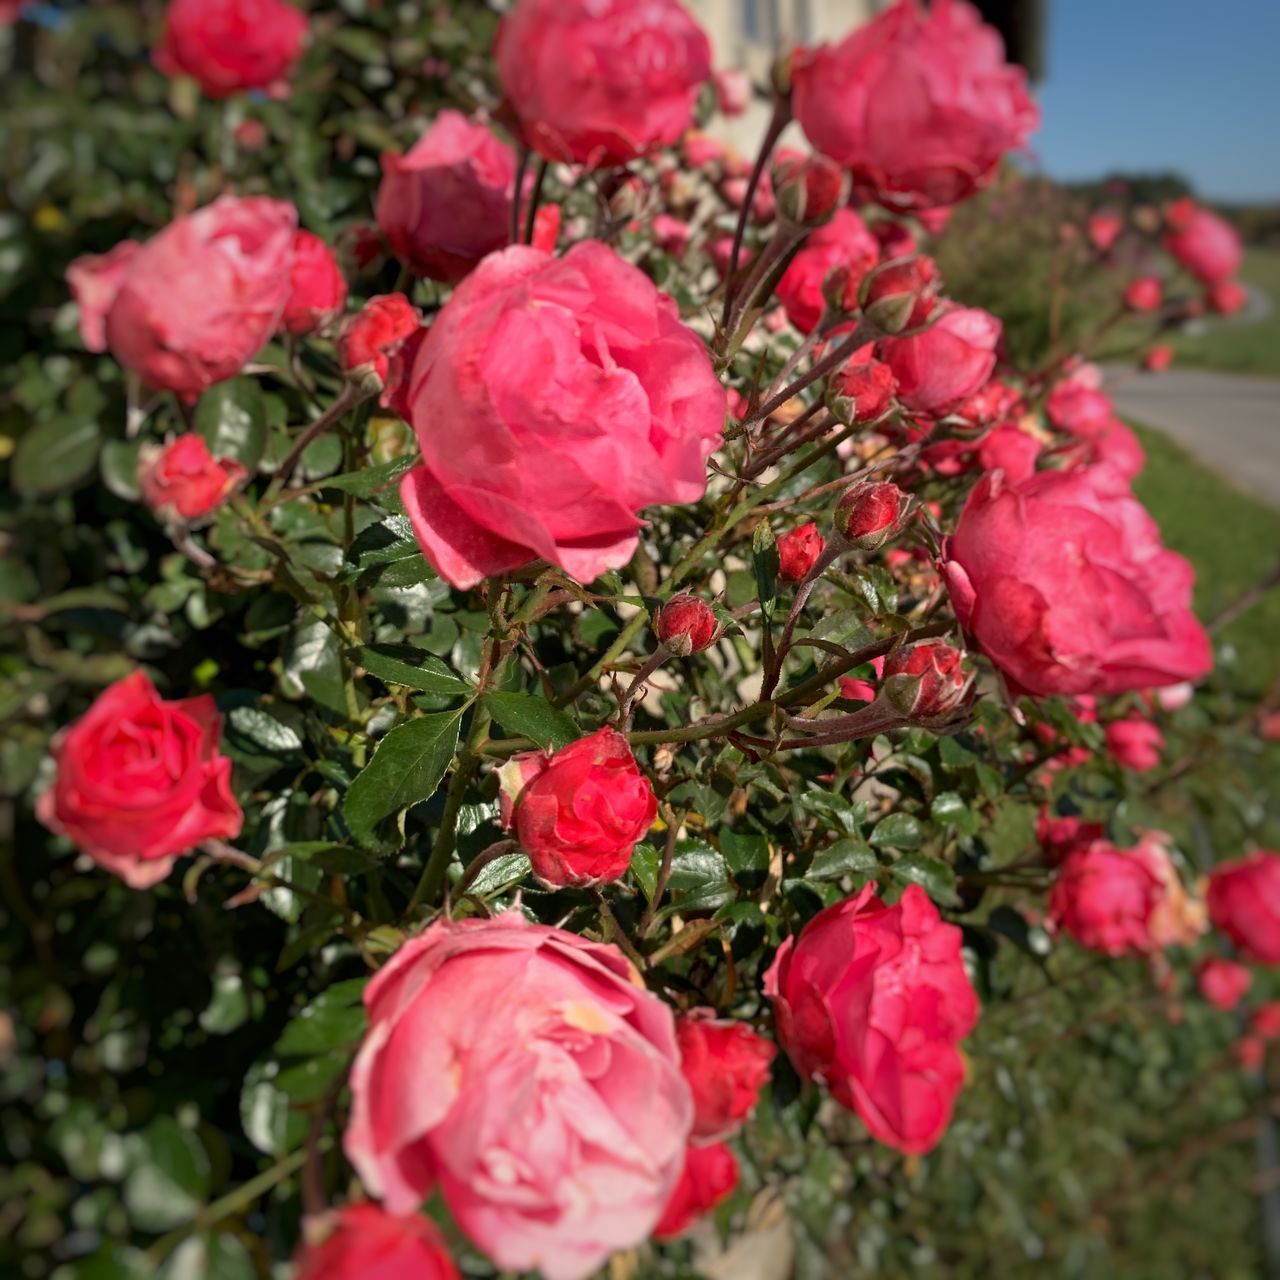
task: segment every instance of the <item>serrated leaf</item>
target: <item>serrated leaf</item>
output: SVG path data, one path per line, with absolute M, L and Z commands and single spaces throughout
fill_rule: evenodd
M 461 714 L 461 710 L 424 716 L 407 722 L 390 731 L 378 746 L 371 761 L 354 780 L 346 795 L 343 811 L 353 836 L 364 843 L 375 843 L 378 822 L 430 797 L 436 790 L 456 752 Z
M 413 646 L 388 644 L 362 647 L 350 652 L 351 658 L 371 674 L 386 682 L 437 695 L 470 693 L 472 686 L 455 673 L 439 658 Z
M 875 853 L 865 841 L 857 838 L 846 838 L 837 841 L 819 852 L 814 858 L 806 874 L 806 879 L 821 880 L 836 880 L 848 877 L 874 877 L 879 869 L 879 864 Z
M 481 870 L 467 890 L 467 894 L 481 898 L 492 896 L 524 880 L 531 873 L 531 862 L 526 854 L 515 852 L 497 856 Z
M 752 542 L 752 560 L 759 602 L 767 608 L 777 596 L 777 580 L 779 568 L 779 556 L 775 537 L 768 521 L 764 519 L 754 530 Z
M 537 695 L 524 693 L 492 692 L 485 695 L 483 701 L 493 718 L 504 731 L 514 736 L 527 737 L 544 749 L 561 748 L 581 736 L 577 725 L 566 713 L 553 707 L 543 698 Z
M 861 615 L 851 610 L 842 610 L 824 616 L 807 634 L 813 638 L 825 640 L 843 647 L 853 652 L 875 643 L 876 637 L 864 624 Z
M 640 843 L 635 846 L 630 863 L 630 871 L 644 894 L 646 901 L 652 903 L 656 887 L 661 861 L 661 853 L 649 843 Z
M 918 819 L 913 815 L 905 813 L 894 813 L 877 823 L 870 836 L 871 845 L 878 848 L 887 847 L 908 850 L 918 849 L 921 842 L 921 828 Z
M 723 853 L 701 840 L 680 840 L 673 858 L 668 887 L 675 901 L 664 909 L 664 915 L 682 911 L 713 910 L 732 900 L 736 895 L 728 876 L 728 869 Z
M 354 1045 L 363 1034 L 367 1022 L 361 996 L 369 979 L 357 978 L 336 983 L 324 991 L 308 1004 L 287 1024 L 276 1043 L 275 1052 L 280 1058 L 316 1056 Z
M 197 433 L 202 436 L 214 458 L 233 458 L 251 472 L 257 467 L 265 450 L 267 434 L 267 415 L 265 401 L 259 384 L 251 378 L 241 377 L 219 383 L 203 393 L 195 410 L 194 423 Z
M 102 441 L 98 419 L 59 418 L 30 428 L 19 440 L 11 463 L 11 483 L 18 493 L 35 496 L 51 494 L 71 487 L 83 480 L 95 467 Z
M 226 732 L 228 736 L 240 739 L 240 744 L 269 755 L 283 755 L 298 752 L 302 747 L 302 739 L 296 730 L 277 719 L 263 708 L 252 706 L 232 707 L 226 714 Z
M 387 463 L 325 479 L 322 486 L 326 489 L 334 489 L 360 497 L 371 497 L 380 490 L 391 486 L 411 468 L 418 459 L 413 456 L 405 456 Z
M 944 905 L 954 905 L 958 902 L 955 871 L 949 864 L 931 855 L 916 852 L 906 854 L 891 866 L 890 870 L 894 879 L 905 885 L 914 884 L 922 887 L 933 900 Z
M 719 835 L 719 843 L 725 862 L 735 879 L 761 880 L 769 869 L 770 853 L 768 838 L 762 835 L 739 833 L 729 830 L 722 830 Z
M 349 573 L 358 574 L 370 569 L 421 556 L 421 550 L 407 516 L 391 515 L 384 520 L 367 526 L 358 534 L 347 551 L 345 558 Z M 429 580 L 437 576 L 423 560 L 422 581 Z

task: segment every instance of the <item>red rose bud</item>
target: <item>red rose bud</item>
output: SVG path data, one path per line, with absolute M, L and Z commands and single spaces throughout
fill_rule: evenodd
M 805 579 L 825 548 L 826 542 L 814 523 L 810 522 L 789 531 L 776 541 L 779 560 L 779 575 L 785 582 L 796 583 Z
M 1208 909 L 1213 926 L 1227 936 L 1245 958 L 1267 965 L 1280 965 L 1280 853 L 1256 850 L 1246 856 L 1220 864 L 1210 875 L 1207 896 Z
M 1280 1039 L 1280 1001 L 1270 1001 L 1256 1008 L 1249 1020 L 1249 1031 L 1261 1040 L 1268 1043 Z
M 956 710 L 964 700 L 972 684 L 972 679 L 963 668 L 964 652 L 943 641 L 933 640 L 907 646 L 888 656 L 885 663 L 882 692 L 892 706 L 906 716 L 922 720 L 936 719 Z
M 910 499 L 892 482 L 867 481 L 852 487 L 841 498 L 835 512 L 835 530 L 853 547 L 864 550 L 878 550 L 901 530 L 910 506 Z
M 1102 211 L 1091 216 L 1088 221 L 1087 228 L 1090 241 L 1098 253 L 1107 254 L 1123 232 L 1124 222 L 1122 218 L 1113 213 Z
M 186 434 L 162 446 L 143 445 L 139 456 L 137 479 L 143 501 L 163 521 L 185 523 L 202 519 L 223 504 L 247 476 L 245 468 L 235 459 L 220 459 L 212 456 L 203 438 L 195 434 Z
M 1149 771 L 1159 766 L 1165 739 L 1156 724 L 1138 717 L 1132 717 L 1113 722 L 1106 727 L 1105 736 L 1108 752 L 1121 767 L 1137 772 Z
M 1167 370 L 1173 362 L 1174 356 L 1173 348 L 1167 345 L 1158 345 L 1150 349 L 1143 358 L 1143 367 L 1147 372 L 1158 373 Z
M 871 272 L 864 280 L 862 306 L 865 317 L 886 334 L 895 334 L 921 326 L 932 316 L 941 286 L 941 277 L 933 260 L 922 254 L 910 258 L 888 262 Z
M 882 417 L 889 408 L 897 388 L 897 380 L 890 366 L 874 357 L 874 344 L 869 343 L 852 354 L 848 363 L 831 377 L 826 403 L 828 408 L 841 424 L 845 426 L 873 422 Z
M 681 594 L 673 597 L 659 609 L 655 621 L 655 629 L 659 639 L 671 651 L 679 656 L 686 656 L 706 649 L 716 640 L 718 623 L 713 610 L 705 601 L 691 594 Z
M 790 155 L 780 159 L 773 167 L 772 182 L 777 210 L 782 217 L 799 226 L 815 227 L 829 221 L 848 196 L 848 180 L 845 171 L 833 161 L 819 154 L 806 155 Z
M 688 1148 L 684 1169 L 653 1232 L 656 1239 L 672 1239 L 682 1234 L 698 1219 L 706 1215 L 737 1188 L 740 1176 L 736 1157 L 727 1145 L 720 1143 L 709 1146 Z
M 1143 276 L 1132 281 L 1124 291 L 1123 299 L 1126 307 L 1133 311 L 1141 313 L 1153 311 L 1161 305 L 1163 294 L 1162 282 L 1158 276 Z
M 641 772 L 624 735 L 606 727 L 549 755 L 536 751 L 515 756 L 499 770 L 503 826 L 511 830 L 530 860 L 535 877 L 552 887 L 593 885 L 618 880 L 627 871 L 635 845 L 653 825 L 658 805 L 649 782 Z
M 1218 957 L 1205 958 L 1197 967 L 1196 978 L 1198 987 L 1203 997 L 1216 1008 L 1225 1011 L 1235 1008 L 1250 988 L 1253 976 L 1250 970 L 1239 963 Z
M 1057 866 L 1075 848 L 1103 838 L 1105 834 L 1104 824 L 1086 821 L 1075 815 L 1052 816 L 1046 806 L 1041 808 L 1036 825 L 1036 838 L 1049 864 Z
M 1242 310 L 1248 302 L 1248 291 L 1244 286 L 1234 279 L 1211 284 L 1205 294 L 1205 301 L 1210 309 L 1219 315 L 1233 315 Z
M 307 231 L 299 230 L 294 237 L 292 265 L 290 271 L 290 292 L 281 321 L 281 328 L 291 334 L 300 336 L 314 332 L 343 311 L 348 295 L 347 285 L 333 252 L 323 240 Z
M 349 380 L 381 392 L 388 382 L 392 351 L 421 327 L 421 315 L 404 294 L 393 293 L 370 298 L 360 312 L 349 319 L 343 327 L 338 340 L 338 354 L 341 365 Z
M 457 1280 L 459 1274 L 435 1225 L 423 1214 L 394 1215 L 369 1201 L 346 1206 L 337 1213 L 331 1232 L 323 1240 L 302 1246 L 295 1258 L 295 1280 L 396 1280 L 401 1277 L 417 1280 Z
M 694 1101 L 694 1120 L 690 1140 L 700 1143 L 722 1140 L 737 1130 L 755 1107 L 761 1089 L 769 1077 L 776 1046 L 740 1022 L 716 1019 L 710 1009 L 698 1009 L 676 1019 L 676 1037 L 681 1056 L 681 1069 Z

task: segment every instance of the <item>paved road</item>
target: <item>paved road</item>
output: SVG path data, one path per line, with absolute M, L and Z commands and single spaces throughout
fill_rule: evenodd
M 1246 492 L 1280 507 L 1280 378 L 1268 378 L 1177 368 L 1155 375 L 1137 373 L 1130 369 L 1107 369 L 1105 386 L 1123 416 L 1163 431 Z

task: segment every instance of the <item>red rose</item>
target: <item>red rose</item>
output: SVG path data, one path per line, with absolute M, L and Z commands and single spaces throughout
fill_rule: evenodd
M 188 433 L 162 446 L 144 445 L 139 456 L 137 478 L 143 501 L 163 520 L 174 522 L 190 522 L 208 515 L 223 503 L 247 476 L 245 468 L 237 460 L 213 458 L 202 436 Z
M 635 846 L 654 823 L 658 804 L 650 784 L 640 771 L 624 735 L 606 727 L 549 755 L 535 752 L 515 756 L 501 769 L 503 820 L 530 858 L 535 876 L 551 886 L 590 885 L 616 880 L 626 872 Z
M 787 531 L 777 541 L 779 564 L 778 572 L 783 581 L 794 583 L 803 582 L 824 550 L 826 543 L 815 523 L 810 522 Z
M 1087 225 L 1087 231 L 1090 242 L 1099 253 L 1107 254 L 1119 238 L 1124 229 L 1124 219 L 1115 214 L 1107 211 L 1101 211 L 1090 216 Z
M 1068 853 L 1078 846 L 1086 846 L 1104 838 L 1105 824 L 1086 821 L 1075 815 L 1053 816 L 1046 807 L 1042 807 L 1037 819 L 1036 837 L 1050 865 L 1059 865 Z
M 898 397 L 909 410 L 933 417 L 944 416 L 981 388 L 989 379 L 996 365 L 996 348 L 1002 332 L 1001 322 L 984 310 L 944 303 L 941 316 L 920 333 L 881 340 L 877 354 L 889 365 L 898 381 Z
M 868 275 L 862 305 L 867 318 L 885 333 L 896 334 L 905 329 L 923 325 L 935 311 L 942 279 L 933 260 L 927 256 L 917 255 L 898 261 L 889 261 Z
M 1139 772 L 1149 771 L 1159 766 L 1164 742 L 1163 734 L 1154 723 L 1137 717 L 1131 717 L 1110 723 L 1105 729 L 1106 746 L 1113 759 L 1124 768 Z
M 360 1202 L 340 1208 L 330 1233 L 322 1241 L 300 1247 L 294 1263 L 294 1280 L 459 1280 L 459 1273 L 447 1251 L 438 1229 L 424 1214 L 414 1213 L 404 1216 L 392 1215 L 371 1202 Z
M 1161 279 L 1157 276 L 1142 276 L 1134 280 L 1126 287 L 1123 297 L 1125 305 L 1131 310 L 1141 313 L 1153 311 L 1160 307 L 1163 297 L 1163 287 Z
M 1269 965 L 1280 965 L 1280 854 L 1263 850 L 1256 850 L 1244 857 L 1220 864 L 1210 875 L 1207 899 L 1212 924 L 1230 939 L 1245 957 Z
M 674 596 L 659 608 L 655 617 L 655 630 L 659 640 L 681 656 L 702 651 L 715 641 L 719 628 L 715 614 L 710 605 L 698 597 L 685 593 Z
M 482 124 L 472 122 L 460 112 L 445 109 L 406 155 L 383 154 L 383 175 L 376 202 L 376 219 L 398 259 L 418 275 L 450 283 L 461 281 L 485 255 L 510 244 L 516 167 L 514 151 Z
M 1153 373 L 1165 372 L 1172 364 L 1175 356 L 1173 348 L 1168 345 L 1161 344 L 1150 348 L 1143 357 L 1142 366 L 1145 371 Z
M 1224 1012 L 1234 1009 L 1250 988 L 1253 979 L 1250 970 L 1241 964 L 1218 957 L 1208 957 L 1197 966 L 1196 975 L 1198 987 L 1205 1000 Z
M 879 481 L 864 481 L 848 488 L 837 505 L 834 521 L 836 531 L 853 547 L 865 550 L 878 550 L 901 530 L 910 508 L 910 500 L 895 483 Z
M 778 212 L 790 222 L 802 227 L 818 227 L 830 220 L 848 195 L 846 176 L 840 167 L 824 156 L 799 152 L 779 154 L 774 166 L 771 179 L 773 194 Z
M 914 2 L 898 3 L 848 35 L 840 44 L 800 52 L 793 70 L 795 114 L 812 145 L 850 169 L 859 192 L 891 208 L 921 210 L 950 205 L 989 185 L 1004 153 L 1022 146 L 1039 122 L 1039 112 L 1028 91 L 1024 71 L 1005 62 L 1000 38 L 968 3 L 944 0 L 925 11 Z
M 1236 1042 L 1235 1052 L 1238 1063 L 1246 1071 L 1253 1072 L 1259 1070 L 1266 1061 L 1266 1046 L 1265 1042 L 1251 1035 L 1244 1035 Z
M 773 1001 L 781 1044 L 802 1076 L 823 1080 L 837 1102 L 857 1112 L 874 1138 L 907 1153 L 926 1153 L 938 1143 L 947 1127 L 966 1072 L 958 1044 L 975 1026 L 980 1009 L 961 956 L 962 931 L 942 921 L 936 908 L 919 886 L 909 886 L 894 906 L 883 904 L 870 884 L 856 896 L 820 912 L 799 935 L 784 942 L 765 978 L 765 993 Z
M 1038 439 L 1015 424 L 1005 423 L 996 427 L 978 442 L 976 453 L 977 465 L 984 471 L 1002 470 L 1010 481 L 1017 481 L 1035 474 L 1042 446 Z
M 1249 1021 L 1250 1032 L 1265 1042 L 1270 1042 L 1280 1038 L 1280 1001 L 1270 1001 L 1258 1007 L 1251 1015 Z
M 1011 484 L 999 472 L 983 477 L 974 489 L 944 550 L 944 570 L 958 618 L 1007 677 L 1031 694 L 1113 693 L 1199 678 L 1212 667 L 1208 637 L 1189 609 L 1194 572 L 1184 559 L 1162 548 L 1156 526 L 1119 476 L 1108 468 L 1093 467 L 1077 472 L 1043 472 Z
M 661 1240 L 674 1238 L 682 1234 L 698 1219 L 706 1215 L 737 1188 L 740 1176 L 737 1160 L 730 1148 L 722 1142 L 708 1146 L 689 1146 L 680 1178 L 653 1232 L 654 1237 Z
M 683 1074 L 693 1096 L 694 1118 L 691 1140 L 698 1142 L 718 1141 L 734 1133 L 754 1109 L 761 1089 L 768 1079 L 776 1047 L 741 1022 L 716 1019 L 712 1010 L 700 1009 L 677 1018 L 676 1029 Z
M 889 366 L 873 356 L 874 345 L 870 343 L 852 353 L 849 362 L 832 376 L 829 406 L 838 419 L 847 425 L 874 422 L 883 416 L 890 406 L 897 388 L 897 380 Z
M 230 790 L 231 762 L 218 753 L 221 719 L 211 695 L 173 701 L 162 700 L 145 674 L 138 671 L 106 689 L 81 719 L 55 737 L 51 751 L 57 771 L 53 784 L 37 800 L 37 814 L 44 826 L 71 839 L 85 854 L 135 888 L 148 888 L 166 877 L 177 857 L 208 839 L 232 840 L 241 830 L 243 815 Z
M 242 90 L 264 90 L 278 97 L 287 91 L 286 80 L 302 52 L 308 26 L 304 14 L 283 0 L 169 0 L 163 42 L 155 52 L 155 63 L 167 75 L 187 74 L 197 80 L 206 95 L 219 100 Z
M 895 683 L 884 687 L 886 697 L 903 714 L 919 720 L 930 720 L 945 716 L 960 707 L 973 682 L 963 667 L 964 652 L 942 641 L 932 640 L 905 646 L 887 656 L 882 677 Z
M 346 305 L 348 293 L 347 284 L 333 252 L 325 242 L 310 232 L 299 230 L 295 235 L 290 280 L 290 292 L 282 318 L 282 326 L 289 334 L 304 335 L 317 331 L 342 312 Z
M 393 354 L 401 345 L 415 336 L 422 327 L 422 316 L 403 293 L 393 293 L 371 297 L 356 315 L 349 318 L 343 326 L 338 339 L 338 356 L 344 372 L 355 382 L 369 376 L 385 389 L 389 381 Z
M 1226 280 L 1213 283 L 1207 288 L 1205 298 L 1208 306 L 1216 313 L 1222 315 L 1232 315 L 1238 313 L 1247 305 L 1249 296 L 1247 288 L 1236 280 Z
M 291 204 L 261 197 L 240 198 L 228 195 L 173 222 L 146 243 L 128 251 L 119 246 L 104 258 L 74 262 L 68 274 L 84 309 L 85 270 L 93 277 L 93 298 L 82 316 L 87 345 L 99 335 L 118 361 L 154 387 L 173 391 L 192 401 L 207 387 L 235 376 L 263 348 L 278 327 L 288 298 L 297 213 Z
M 878 260 L 879 246 L 858 214 L 847 208 L 840 208 L 826 224 L 811 234 L 781 277 L 776 292 L 792 324 L 803 333 L 809 333 L 816 327 L 825 305 L 823 285 L 829 274 L 837 268 L 843 268 L 843 289 L 847 303 L 844 310 L 852 310 L 856 304 L 856 294 L 862 279 Z
M 676 0 L 518 0 L 499 27 L 494 51 L 501 83 L 530 146 L 548 159 L 606 167 L 626 164 L 654 150 L 674 144 L 689 127 L 700 88 L 711 74 L 710 46 L 704 33 Z
M 583 582 L 627 563 L 637 544 L 641 509 L 655 504 L 693 502 L 705 493 L 706 460 L 723 438 L 726 398 L 703 341 L 680 321 L 675 303 L 605 244 L 585 240 L 557 259 L 530 247 L 515 246 L 489 256 L 457 289 L 438 314 L 415 362 L 408 395 L 423 461 L 402 480 L 402 497 L 426 557 L 447 581 L 460 588 L 543 557 Z
M 1207 286 L 1227 280 L 1236 274 L 1244 255 L 1239 234 L 1230 222 L 1208 209 L 1193 207 L 1185 216 L 1173 217 L 1171 228 L 1164 240 L 1166 250 L 1189 272 Z

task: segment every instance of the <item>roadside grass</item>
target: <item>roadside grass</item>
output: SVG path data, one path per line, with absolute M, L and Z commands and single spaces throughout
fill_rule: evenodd
M 1147 454 L 1147 466 L 1134 482 L 1134 490 L 1160 526 L 1167 546 L 1188 558 L 1196 568 L 1195 608 L 1198 616 L 1207 622 L 1271 571 L 1280 557 L 1280 512 L 1240 492 L 1158 431 L 1133 423 Z M 1236 688 L 1261 695 L 1280 677 L 1280 589 L 1274 589 L 1257 605 L 1214 637 L 1221 666 L 1232 666 Z
M 1280 375 L 1280 249 L 1252 249 L 1246 255 L 1240 274 L 1242 280 L 1266 293 L 1272 301 L 1272 311 L 1264 318 L 1250 322 L 1232 318 L 1209 318 L 1202 333 L 1180 334 L 1173 342 L 1177 363 L 1231 372 Z

